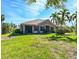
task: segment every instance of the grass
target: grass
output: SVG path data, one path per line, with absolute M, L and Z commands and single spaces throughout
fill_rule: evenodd
M 73 44 L 75 43 L 70 43 L 72 44 L 60 41 L 52 41 L 54 40 L 50 41 L 49 42 L 49 37 L 55 36 L 55 34 L 50 34 L 38 35 L 40 34 L 36 35 L 37 34 L 29 35 L 31 34 L 27 35 L 24 35 L 16 36 L 16 38 L 14 38 L 7 40 L 2 40 L 1 43 L 1 47 L 2 45 L 1 50 L 2 50 L 1 55 L 2 59 L 68 59 L 69 57 L 70 56 L 67 56 L 71 54 L 68 54 L 68 52 L 73 53 L 74 53 L 74 50 L 71 49 L 73 49 L 72 45 L 74 45 L 75 47 L 74 48 L 76 47 L 76 44 L 75 45 Z M 75 55 L 71 55 L 73 57 Z M 68 50 L 69 49 L 71 50 Z

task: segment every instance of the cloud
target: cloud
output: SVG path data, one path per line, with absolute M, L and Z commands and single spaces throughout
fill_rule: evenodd
M 12 13 L 12 12 L 21 17 L 28 17 L 26 16 L 33 17 L 37 17 L 40 13 L 42 11 L 46 8 L 45 7 L 46 0 L 37 0 L 36 3 L 34 3 L 30 5 L 27 4 L 22 1 L 24 0 L 15 0 L 9 1 L 11 0 L 6 0 L 1 2 L 5 3 L 1 5 L 4 7 L 1 9 L 5 9 L 2 11 L 4 12 L 6 8 L 7 11 Z M 7 2 L 9 3 L 6 3 Z M 6 11 L 6 13 L 7 13 L 7 12 Z
M 33 5 L 30 5 L 28 9 L 31 10 L 29 12 L 34 16 L 36 16 L 40 14 L 40 10 L 41 11 L 45 9 L 45 5 L 46 1 L 44 0 L 37 0 L 36 3 L 31 4 Z

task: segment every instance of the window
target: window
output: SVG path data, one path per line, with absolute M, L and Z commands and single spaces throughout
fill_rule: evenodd
M 38 31 L 39 29 L 39 27 L 38 26 L 34 26 L 34 31 Z
M 40 29 L 42 31 L 44 31 L 44 26 L 41 26 Z

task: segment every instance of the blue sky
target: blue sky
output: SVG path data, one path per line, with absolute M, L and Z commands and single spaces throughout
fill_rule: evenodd
M 1 13 L 5 15 L 5 22 L 11 23 L 11 22 L 16 24 L 20 24 L 20 23 L 34 19 L 38 18 L 36 19 L 41 18 L 49 18 L 49 17 L 51 14 L 52 13 L 58 10 L 55 10 L 57 9 L 51 8 L 45 9 L 45 6 L 46 0 L 38 0 L 37 3 L 33 3 L 32 5 L 28 5 L 22 0 L 2 0 L 1 3 Z M 76 11 L 76 0 L 68 0 L 67 3 L 65 3 L 66 8 L 72 13 Z

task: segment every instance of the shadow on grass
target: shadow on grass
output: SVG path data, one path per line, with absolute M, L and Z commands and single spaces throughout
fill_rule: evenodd
M 14 33 L 14 32 L 10 34 L 9 37 L 14 36 L 18 36 L 29 35 L 47 35 L 46 40 L 47 39 L 50 41 L 55 40 L 56 41 L 60 41 L 73 42 L 77 42 L 77 39 L 75 35 L 73 38 L 73 35 L 69 36 L 70 35 L 66 36 L 68 35 L 63 35 L 53 34 L 52 32 L 52 34 L 48 36 L 47 34 L 50 34 L 48 33 L 41 33 L 43 34 L 39 33 L 35 34 L 31 33 L 23 34 L 19 32 L 20 33 Z
M 77 42 L 77 37 L 75 36 L 71 36 L 59 35 L 54 35 L 50 37 L 49 36 L 49 41 L 53 41 L 51 40 L 55 41 L 59 41 L 72 42 Z
M 45 35 L 50 33 L 35 33 L 37 34 L 33 33 L 25 33 L 27 34 L 19 33 L 12 33 L 8 36 L 17 36 L 28 35 Z
M 69 42 L 74 42 L 72 41 L 77 42 L 77 38 L 75 38 L 65 37 L 67 38 L 71 41 Z

